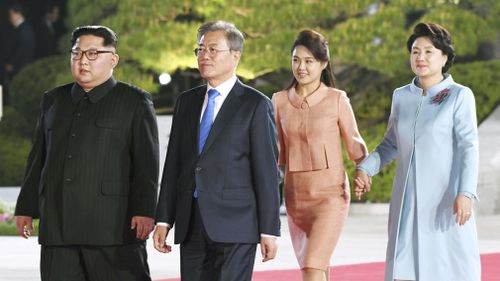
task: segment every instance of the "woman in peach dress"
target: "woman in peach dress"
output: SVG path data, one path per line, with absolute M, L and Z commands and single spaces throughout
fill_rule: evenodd
M 348 211 L 350 199 L 349 182 L 343 164 L 341 139 L 343 140 L 348 157 L 358 163 L 367 155 L 366 146 L 358 131 L 356 121 L 348 97 L 344 91 L 335 88 L 334 78 L 330 62 L 327 42 L 321 34 L 311 30 L 301 31 L 292 46 L 292 63 L 293 81 L 287 89 L 273 95 L 273 99 L 279 142 L 279 165 L 285 172 L 285 199 L 288 216 L 288 224 L 295 253 L 302 272 L 303 281 L 329 280 L 328 268 L 330 259 L 343 227 Z

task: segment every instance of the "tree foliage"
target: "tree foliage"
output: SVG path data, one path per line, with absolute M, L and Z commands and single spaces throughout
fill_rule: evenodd
M 458 56 L 475 55 L 479 43 L 493 39 L 499 25 L 490 24 L 498 21 L 488 9 L 499 11 L 498 5 L 494 0 L 471 1 L 450 1 L 436 0 L 423 2 L 418 0 L 381 2 L 370 0 L 357 1 L 345 0 L 310 0 L 299 4 L 295 1 L 266 1 L 262 0 L 210 1 L 201 0 L 181 1 L 157 0 L 94 0 L 90 1 L 77 0 L 69 2 L 69 22 L 72 27 L 88 24 L 103 24 L 111 26 L 120 35 L 120 51 L 124 57 L 138 62 L 141 67 L 159 72 L 165 71 L 172 72 L 180 68 L 196 68 L 196 61 L 192 51 L 196 45 L 196 30 L 203 22 L 219 19 L 227 20 L 235 23 L 246 35 L 245 51 L 238 72 L 241 77 L 252 79 L 276 70 L 289 67 L 290 47 L 298 31 L 305 28 L 313 28 L 325 34 L 330 44 L 330 49 L 334 61 L 344 64 L 355 64 L 388 75 L 401 74 L 407 60 L 405 42 L 413 26 L 419 21 L 435 21 L 448 28 L 452 33 L 456 43 Z
M 490 61 L 481 61 L 464 64 L 459 64 L 451 68 L 450 72 L 453 76 L 454 80 L 471 88 L 474 93 L 476 104 L 476 110 L 479 122 L 483 121 L 500 103 L 500 95 L 497 90 L 500 85 L 500 60 L 492 60 Z

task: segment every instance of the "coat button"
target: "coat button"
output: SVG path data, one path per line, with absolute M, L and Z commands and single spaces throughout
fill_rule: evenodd
M 66 178 L 65 181 L 67 182 L 71 182 L 73 180 L 70 178 Z
M 76 133 L 72 133 L 71 136 L 72 137 L 76 137 Z
M 68 159 L 72 159 L 72 155 L 70 153 L 67 157 Z
M 202 171 L 202 168 L 201 167 L 197 167 L 196 166 L 195 171 L 198 172 Z

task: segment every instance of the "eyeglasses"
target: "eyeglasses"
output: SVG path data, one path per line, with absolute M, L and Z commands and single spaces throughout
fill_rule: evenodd
M 110 53 L 114 54 L 114 51 L 103 50 L 91 49 L 85 50 L 85 51 L 77 49 L 71 49 L 70 52 L 72 60 L 79 60 L 83 57 L 84 53 L 85 55 L 87 58 L 87 59 L 92 61 L 97 59 L 99 55 L 99 54 L 106 53 Z
M 217 49 L 213 47 L 209 47 L 207 48 L 203 47 L 199 47 L 194 49 L 194 53 L 196 56 L 200 56 L 202 54 L 206 52 L 209 56 L 213 57 L 213 56 L 217 55 L 217 53 L 225 51 L 233 51 L 230 49 Z

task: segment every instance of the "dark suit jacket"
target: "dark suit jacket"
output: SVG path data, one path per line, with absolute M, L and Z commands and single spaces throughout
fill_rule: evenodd
M 12 49 L 10 54 L 7 60 L 7 64 L 11 64 L 13 68 L 12 74 L 15 74 L 26 65 L 30 63 L 34 60 L 35 52 L 35 37 L 33 29 L 28 22 L 25 21 L 15 29 L 14 34 L 15 34 L 14 39 L 15 43 L 12 44 Z
M 57 40 L 55 32 L 51 23 L 49 23 L 45 19 L 39 20 L 35 26 L 36 50 L 35 54 L 35 58 L 38 59 L 54 55 L 57 53 Z
M 217 242 L 238 243 L 258 243 L 261 233 L 279 236 L 279 205 L 276 130 L 274 121 L 272 105 L 269 99 L 261 93 L 237 81 L 224 102 L 213 124 L 202 153 L 198 157 L 198 131 L 201 112 L 207 86 L 201 86 L 190 90 L 180 95 L 176 103 L 164 171 L 162 180 L 156 220 L 160 222 L 166 222 L 175 227 L 175 243 L 183 243 L 188 229 L 195 185 L 199 191 L 198 202 L 205 228 L 210 239 Z
M 43 94 L 42 109 L 36 132 L 35 142 L 29 157 L 25 177 L 16 207 L 16 215 L 40 217 L 40 228 L 39 241 L 42 245 L 116 245 L 138 241 L 135 237 L 135 231 L 130 229 L 131 217 L 135 215 L 153 217 L 156 203 L 158 179 L 158 140 L 157 125 L 150 95 L 144 91 L 111 78 L 106 82 L 90 91 L 86 99 L 84 91 L 75 83 L 65 85 Z

